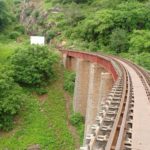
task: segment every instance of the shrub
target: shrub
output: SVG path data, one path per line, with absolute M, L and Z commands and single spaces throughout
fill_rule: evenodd
M 64 89 L 70 93 L 73 94 L 74 90 L 75 82 L 75 73 L 70 72 L 66 71 L 65 70 L 64 77 Z
M 8 131 L 8 130 L 12 129 L 13 125 L 13 119 L 16 114 L 17 114 L 21 107 L 25 98 L 25 95 L 23 93 L 21 88 L 15 84 L 12 75 L 13 77 L 13 72 L 7 67 L 2 67 L 0 70 L 0 129 Z
M 55 31 L 51 30 L 52 31 L 48 31 L 46 34 L 46 42 L 49 43 L 51 39 L 53 39 L 56 35 L 57 33 Z
M 27 8 L 25 11 L 25 13 L 27 17 L 31 15 L 32 11 L 33 11 L 32 8 Z
M 48 50 L 48 48 L 43 46 L 37 46 L 33 45 L 25 48 L 17 49 L 10 59 L 12 66 L 13 64 L 14 70 L 14 77 L 15 81 L 23 85 L 32 86 L 40 86 L 46 84 L 48 81 L 49 80 L 53 78 L 53 67 L 52 67 L 55 61 L 56 63 L 57 59 L 57 55 L 56 55 Z
M 117 28 L 118 29 L 115 29 L 112 33 L 110 37 L 110 48 L 118 53 L 122 52 L 123 51 L 127 51 L 129 46 L 128 37 L 127 32 L 125 30 Z
M 11 17 L 10 12 L 7 7 L 7 3 L 3 0 L 0 0 L 0 30 L 1 32 L 3 28 L 4 29 L 6 26 L 7 25 L 9 24 L 12 18 L 11 19 L 12 15 Z
M 78 23 L 79 22 L 85 18 L 85 17 L 84 13 L 83 13 L 81 8 L 76 4 L 72 3 L 69 7 L 69 8 L 64 10 L 65 17 L 67 24 L 71 25 L 72 26 L 76 26 Z
M 24 26 L 20 25 L 19 25 L 15 27 L 14 30 L 20 33 L 24 34 L 25 33 L 25 29 Z
M 133 53 L 149 52 L 150 52 L 150 40 L 149 42 L 150 36 L 150 31 L 148 30 L 135 30 L 131 36 L 130 45 L 130 52 Z
M 21 0 L 14 0 L 14 2 L 16 5 L 21 3 Z
M 150 53 L 144 53 L 144 52 L 136 56 L 134 56 L 134 60 L 140 65 L 148 70 L 150 70 Z
M 80 143 L 82 144 L 84 136 L 84 117 L 82 117 L 80 113 L 75 113 L 71 115 L 70 120 L 71 124 L 76 127 L 78 133 L 80 137 Z
M 39 95 L 43 95 L 48 93 L 47 89 L 43 88 L 35 88 L 35 92 Z
M 40 13 L 37 9 L 34 13 L 34 18 L 37 19 L 39 17 Z
M 74 126 L 78 126 L 84 122 L 84 118 L 82 117 L 80 113 L 75 113 L 71 115 L 70 120 L 71 124 Z
M 14 31 L 10 33 L 9 36 L 10 39 L 15 39 L 16 40 L 20 35 L 20 33 L 15 31 Z

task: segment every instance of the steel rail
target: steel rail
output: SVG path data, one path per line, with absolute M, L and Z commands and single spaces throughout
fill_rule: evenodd
M 120 131 L 118 136 L 118 140 L 117 141 L 115 150 L 119 150 L 123 149 L 124 143 L 123 143 L 125 140 L 125 136 L 126 130 L 125 132 L 126 128 L 126 123 L 128 116 L 130 106 L 128 105 L 130 105 L 131 95 L 131 79 L 129 74 L 126 70 L 126 74 L 128 79 L 127 83 L 128 81 L 127 85 L 128 83 L 128 91 L 127 95 L 125 108 L 123 116 L 123 119 L 121 124 Z
M 150 97 L 150 76 L 149 72 L 146 71 L 134 64 L 129 61 L 113 56 L 107 56 L 102 54 L 98 55 L 97 53 L 83 52 L 78 51 L 77 53 L 81 53 L 84 55 L 88 55 L 87 59 L 88 58 L 90 61 L 89 57 L 90 55 L 94 57 L 98 57 L 103 58 L 110 62 L 112 62 L 111 63 L 115 70 L 118 74 L 118 79 L 123 77 L 122 85 L 123 87 L 118 110 L 112 125 L 112 128 L 109 134 L 110 135 L 106 134 L 108 137 L 107 136 L 107 141 L 104 149 L 103 147 L 102 149 L 109 150 L 123 150 L 125 145 L 127 130 L 127 120 L 129 119 L 130 103 L 132 99 L 132 83 L 130 75 L 128 71 L 119 61 L 119 60 L 124 62 L 126 63 L 134 69 L 139 76 L 142 82 L 144 87 L 147 92 L 147 96 Z M 85 147 L 81 147 L 84 148 L 86 149 L 84 150 L 93 150 L 93 142 L 95 143 L 97 139 L 99 133 L 97 132 L 95 135 L 91 133 L 90 135 L 92 136 L 92 141 L 91 139 L 92 144 L 90 143 Z M 61 51 L 66 51 L 67 54 L 70 54 L 72 52 L 76 52 L 74 51 L 61 49 Z M 101 127 L 101 126 L 100 126 L 96 129 L 98 129 L 100 133 Z M 117 64 L 119 66 L 118 68 L 113 64 Z M 115 88 L 117 89 L 117 85 L 116 87 L 114 85 L 114 89 Z M 118 81 L 118 82 L 120 81 L 116 80 L 115 83 Z M 74 57 L 80 57 L 78 56 L 80 55 L 76 56 Z M 117 60 L 118 58 L 118 62 Z
M 124 67 L 122 65 L 123 69 L 123 77 L 124 75 L 123 80 L 124 80 L 123 85 L 123 90 L 122 97 L 120 103 L 119 109 L 117 115 L 115 119 L 115 122 L 114 122 L 112 130 L 108 139 L 108 141 L 106 145 L 105 150 L 113 150 L 117 147 L 116 146 L 118 139 L 119 136 L 120 138 L 119 134 L 119 132 L 121 136 L 124 133 L 120 133 L 120 128 L 122 132 L 122 130 L 121 125 L 123 120 L 123 116 L 125 108 L 126 101 L 127 101 L 128 85 L 128 79 L 129 81 L 127 74 L 126 76 L 126 71 Z M 118 145 L 119 147 L 119 144 Z

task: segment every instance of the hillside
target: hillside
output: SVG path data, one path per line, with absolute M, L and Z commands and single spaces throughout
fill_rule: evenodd
M 75 149 L 75 147 L 79 147 L 80 140 L 78 136 L 74 127 L 70 124 L 69 119 L 72 112 L 71 107 L 69 107 L 69 111 L 67 114 L 66 107 L 66 95 L 70 102 L 72 98 L 64 91 L 63 86 L 63 71 L 61 66 L 59 65 L 58 60 L 59 57 L 57 53 L 50 51 L 53 49 L 44 46 L 42 50 L 40 46 L 36 48 L 38 53 L 35 53 L 35 47 L 30 46 L 29 41 L 29 37 L 26 32 L 26 28 L 19 23 L 21 6 L 19 1 L 15 1 L 9 0 L 6 1 L 0 0 L 0 135 L 1 133 L 0 148 L 1 150 L 5 149 L 12 150 L 19 150 L 36 148 L 45 149 L 69 149 L 67 150 Z M 40 85 L 37 83 L 41 80 L 44 84 Z M 70 132 L 74 129 L 74 135 Z M 20 77 L 20 72 L 23 74 Z M 22 70 L 20 67 L 22 63 Z M 42 73 L 44 76 L 41 78 Z M 46 75 L 45 80 L 43 77 Z M 25 71 L 25 68 L 29 68 Z M 22 77 L 21 81 L 19 78 Z M 76 140 L 75 137 L 78 137 Z M 43 54 L 43 58 L 41 57 Z M 19 63 L 15 61 L 19 61 Z M 51 68 L 55 68 L 54 70 Z M 37 56 L 35 59 L 36 54 Z
M 130 59 L 149 70 L 150 45 L 149 41 L 150 37 L 150 1 L 148 0 L 143 1 L 137 0 L 127 1 L 129 0 L 116 0 L 112 2 L 105 0 L 79 0 L 61 1 L 57 0 L 49 1 L 38 1 L 38 3 L 34 1 L 30 0 L 26 5 L 26 9 L 23 9 L 22 13 L 26 14 L 22 20 L 21 20 L 26 27 L 28 33 L 45 35 L 48 43 L 51 40 L 56 42 L 65 44 L 65 47 L 69 47 L 72 49 L 86 50 L 93 51 L 100 51 L 117 55 Z
M 150 0 L 116 0 L 112 1 L 106 0 L 22 0 L 0 0 L 0 132 L 1 136 L 0 145 L 0 149 L 15 150 L 20 150 L 34 148 L 46 150 L 71 150 L 78 148 L 83 139 L 84 119 L 79 113 L 74 113 L 72 109 L 72 103 L 75 80 L 75 74 L 65 71 L 60 61 L 60 56 L 55 46 L 60 46 L 68 49 L 106 53 L 119 56 L 130 60 L 138 64 L 148 70 L 150 70 Z M 41 35 L 46 37 L 46 47 L 30 46 L 29 35 Z

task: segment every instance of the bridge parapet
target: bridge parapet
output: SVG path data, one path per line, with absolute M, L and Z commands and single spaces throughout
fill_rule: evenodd
M 103 106 L 107 107 L 110 100 L 110 96 L 109 94 L 111 90 L 113 91 L 112 87 L 117 86 L 121 84 L 121 80 L 122 72 L 119 65 L 114 62 L 114 61 L 107 57 L 96 54 L 76 51 L 61 50 L 61 51 L 63 55 L 63 62 L 65 67 L 71 70 L 76 71 L 76 75 L 75 88 L 73 102 L 74 111 L 76 112 L 80 112 L 85 118 L 85 123 L 84 144 L 85 146 L 80 149 L 91 149 L 96 146 L 97 137 L 100 127 L 102 121 L 103 123 L 103 118 L 107 122 L 112 119 L 113 120 L 110 116 L 105 118 L 105 115 L 102 113 L 106 113 L 105 109 Z M 114 110 L 109 111 L 110 115 L 115 114 L 115 109 L 118 103 L 114 103 Z M 103 139 L 105 144 L 106 143 L 105 138 L 107 137 L 98 137 L 102 140 Z M 102 128 L 102 129 L 106 130 L 110 128 L 107 126 Z M 76 66 L 75 64 L 74 62 L 76 62 Z

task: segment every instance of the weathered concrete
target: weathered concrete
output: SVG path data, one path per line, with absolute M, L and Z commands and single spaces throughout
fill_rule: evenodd
M 97 107 L 99 103 L 99 94 L 101 82 L 101 73 L 106 71 L 104 69 L 100 67 L 101 66 L 95 63 L 91 63 L 90 66 L 90 71 L 89 86 L 88 93 L 87 106 L 87 110 L 85 122 L 85 132 L 86 134 L 88 130 L 89 132 L 90 126 L 94 123 L 96 116 L 96 115 L 98 111 L 98 107 Z
M 97 107 L 100 108 L 100 103 L 101 105 L 102 100 L 104 100 L 109 93 L 112 88 L 114 82 L 111 74 L 106 72 L 105 73 L 101 73 L 101 81 L 99 95 L 99 105 L 98 103 Z
M 66 63 L 67 61 L 67 56 L 64 52 L 63 54 L 63 64 L 66 69 L 67 67 Z
M 99 111 L 100 105 L 103 99 L 104 101 L 107 95 L 110 91 L 112 87 L 113 83 L 113 81 L 112 77 L 110 73 L 106 73 L 106 71 L 102 68 L 100 68 L 100 66 L 95 64 L 91 64 L 90 67 L 90 76 L 89 85 L 88 98 L 87 109 L 85 125 L 84 140 L 85 143 L 86 134 L 87 135 L 89 131 L 92 124 L 94 124 L 97 113 Z
M 63 64 L 65 68 L 71 71 L 76 71 L 76 65 L 77 59 L 70 56 L 68 56 L 65 54 L 63 54 Z
M 69 69 L 70 71 L 74 71 L 75 73 L 76 69 L 77 65 L 76 66 L 77 60 L 78 59 L 71 57 L 70 63 L 69 66 L 70 64 Z
M 85 117 L 86 113 L 87 104 L 88 92 L 89 76 L 89 62 L 87 61 L 85 61 L 81 59 L 77 59 L 76 74 L 75 88 L 74 93 L 74 97 L 73 104 L 74 112 L 78 112 Z

